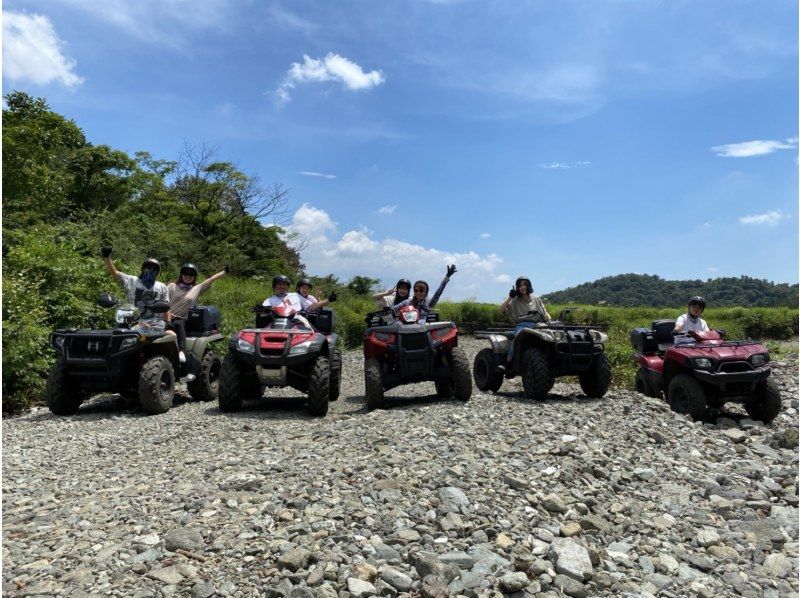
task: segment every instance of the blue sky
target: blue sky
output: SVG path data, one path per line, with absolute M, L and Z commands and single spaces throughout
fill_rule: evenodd
M 513 1 L 273 2 L 206 0 L 50 0 L 46 2 L 6 1 L 3 6 L 3 87 L 46 97 L 53 109 L 77 121 L 92 142 L 173 160 L 185 142 L 218 145 L 219 155 L 266 182 L 291 187 L 290 228 L 304 239 L 303 259 L 309 273 L 377 276 L 390 285 L 400 276 L 438 281 L 451 261 L 460 267 L 445 296 L 500 301 L 517 275 L 530 275 L 539 294 L 617 273 L 636 272 L 680 279 L 746 275 L 793 283 L 798 281 L 798 76 L 797 3 L 788 1 Z

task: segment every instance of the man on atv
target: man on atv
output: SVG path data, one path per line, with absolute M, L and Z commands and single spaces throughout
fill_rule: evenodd
M 312 281 L 308 278 L 302 278 L 298 280 L 296 287 L 296 292 L 303 310 L 307 312 L 319 310 L 321 308 L 338 299 L 337 292 L 332 292 L 327 299 L 321 300 L 317 300 L 315 296 L 310 295 L 313 285 Z
M 160 263 L 154 258 L 147 258 L 143 263 L 138 277 L 120 272 L 116 269 L 110 256 L 112 252 L 112 246 L 103 246 L 100 251 L 106 268 L 110 275 L 120 282 L 126 294 L 126 301 L 140 309 L 142 314 L 136 328 L 147 334 L 160 334 L 175 335 L 173 331 L 165 330 L 166 322 L 162 316 L 146 310 L 143 305 L 143 296 L 146 291 L 154 293 L 153 300 L 167 302 L 170 298 L 165 284 L 156 280 L 161 268 Z
M 688 312 L 679 316 L 676 321 L 674 332 L 708 331 L 709 328 L 705 320 L 700 317 L 706 307 L 706 303 L 703 297 L 699 296 L 693 296 L 688 303 Z
M 374 294 L 373 298 L 378 304 L 381 309 L 390 308 L 399 303 L 409 298 L 411 290 L 411 283 L 409 279 L 401 278 L 393 288 L 387 291 Z
M 522 276 L 515 281 L 515 287 L 510 290 L 508 296 L 499 307 L 500 313 L 505 313 L 515 326 L 513 333 L 515 338 L 522 329 L 535 327 L 532 321 L 520 321 L 520 319 L 528 317 L 530 312 L 535 312 L 541 321 L 550 322 L 551 318 L 540 298 L 533 294 L 532 284 L 529 278 Z M 511 341 L 507 357 L 508 365 L 510 365 L 513 357 L 515 343 Z M 505 373 L 508 366 L 500 364 L 499 369 Z
M 419 324 L 425 324 L 427 317 L 427 312 L 437 304 L 440 297 L 451 276 L 457 271 L 456 265 L 452 264 L 446 268 L 446 275 L 443 279 L 433 297 L 429 301 L 428 296 L 429 287 L 427 282 L 422 280 L 416 281 L 413 286 L 414 294 L 413 298 L 406 299 L 397 303 L 392 306 L 392 310 L 396 314 L 400 308 L 410 304 L 420 310 Z
M 288 292 L 291 281 L 286 275 L 277 275 L 273 277 L 272 283 L 273 295 L 269 297 L 263 302 L 263 306 L 275 307 L 282 306 L 290 307 L 299 313 L 303 308 L 300 299 L 299 293 L 290 293 Z M 298 313 L 294 318 L 308 328 L 312 328 L 307 319 Z

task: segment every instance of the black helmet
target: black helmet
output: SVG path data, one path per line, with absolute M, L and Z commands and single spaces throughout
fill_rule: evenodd
M 141 268 L 141 274 L 143 274 L 146 267 L 149 266 L 154 266 L 156 273 L 156 277 L 160 273 L 161 265 L 159 261 L 154 258 L 149 257 L 143 261 Z
M 308 278 L 300 278 L 297 282 L 296 287 L 296 291 L 299 291 L 301 285 L 307 285 L 312 288 L 313 288 L 313 284 L 311 280 Z
M 701 309 L 701 314 L 706 306 L 706 302 L 704 298 L 700 296 L 694 296 L 689 300 L 688 305 L 689 306 L 695 305 L 699 305 Z
M 515 289 L 518 291 L 521 282 L 525 282 L 527 284 L 528 292 L 528 293 L 532 293 L 533 289 L 531 281 L 529 278 L 522 276 L 516 279 L 515 285 Z
M 190 274 L 196 278 L 198 274 L 197 267 L 192 263 L 187 262 L 181 265 L 180 270 L 180 275 L 186 274 Z
M 395 289 L 399 288 L 402 284 L 408 287 L 409 291 L 411 290 L 412 286 L 410 279 L 402 278 L 397 281 L 397 282 L 395 286 Z
M 279 283 L 285 283 L 290 286 L 291 282 L 288 276 L 282 275 L 277 275 L 273 277 L 272 282 L 272 289 L 274 290 L 276 285 Z

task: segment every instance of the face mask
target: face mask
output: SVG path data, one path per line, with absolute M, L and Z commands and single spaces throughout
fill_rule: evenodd
M 140 277 L 140 278 L 144 284 L 148 289 L 153 287 L 156 279 L 156 272 L 153 270 L 145 270 Z
M 178 284 L 179 287 L 184 290 L 188 290 L 192 288 L 195 285 L 185 283 L 182 281 L 181 280 Z

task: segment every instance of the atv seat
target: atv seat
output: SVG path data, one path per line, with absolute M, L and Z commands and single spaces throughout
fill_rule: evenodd
M 676 321 L 675 319 L 661 319 L 652 322 L 652 329 L 654 333 L 655 340 L 658 345 L 658 350 L 662 352 L 674 345 L 674 339 L 673 332 Z

